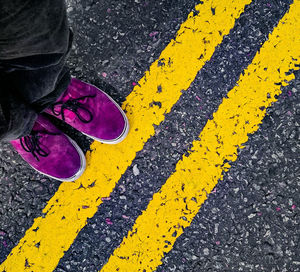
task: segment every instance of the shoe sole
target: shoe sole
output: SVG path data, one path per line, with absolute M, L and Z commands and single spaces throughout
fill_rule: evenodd
M 111 96 L 104 92 L 96 86 L 92 84 L 82 81 L 83 82 L 94 87 L 99 91 L 106 95 L 114 104 L 119 110 L 121 113 L 123 117 L 125 122 L 125 126 L 122 133 L 121 134 L 118 138 L 111 140 L 107 140 L 98 138 L 88 134 L 81 132 L 81 133 L 90 138 L 99 142 L 106 144 L 117 144 L 123 141 L 127 136 L 129 132 L 129 123 L 128 119 L 126 115 L 122 109 L 114 100 Z
M 31 165 L 29 163 L 28 165 L 36 171 L 43 175 L 56 180 L 64 182 L 70 182 L 74 181 L 80 177 L 82 175 L 86 168 L 86 161 L 84 153 L 74 140 L 69 137 L 70 136 L 65 135 L 70 141 L 75 148 L 79 154 L 81 163 L 81 167 L 76 174 L 69 178 L 66 178 L 62 179 L 49 175 L 38 170 Z

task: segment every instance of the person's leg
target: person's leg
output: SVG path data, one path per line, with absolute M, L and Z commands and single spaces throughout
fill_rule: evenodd
M 78 145 L 58 129 L 47 119 L 39 113 L 54 103 L 57 99 L 67 88 L 70 82 L 70 75 L 68 70 L 64 65 L 67 52 L 62 55 L 58 54 L 54 55 L 53 54 L 13 59 L 6 61 L 2 61 L 2 67 L 6 68 L 3 79 L 5 93 L 11 98 L 3 106 L 3 115 L 8 114 L 9 127 L 3 134 L 6 138 L 29 165 L 41 173 L 50 177 L 63 181 L 72 181 L 78 178 L 83 172 L 85 168 L 85 157 Z
M 68 48 L 69 38 L 68 40 L 69 30 L 67 20 L 65 1 L 63 0 L 0 0 L 0 59 L 14 59 L 37 55 L 52 54 L 64 54 Z
M 30 70 L 16 70 L 9 72 L 2 72 L 0 82 L 1 86 L 0 97 L 0 103 L 2 110 L 2 115 L 0 112 L 0 119 L 4 120 L 0 122 L 0 128 L 2 127 L 2 131 L 0 130 L 0 140 L 5 140 L 7 141 L 18 138 L 29 134 L 37 117 L 37 115 L 54 102 L 65 90 L 69 84 L 70 80 L 69 70 L 64 65 L 64 61 L 65 57 L 61 57 L 59 61 L 51 66 Z
M 76 143 L 58 129 L 46 118 L 39 113 L 54 103 L 57 99 L 67 88 L 70 82 L 70 75 L 68 70 L 65 66 L 65 62 L 72 40 L 67 22 L 65 5 L 64 0 L 1 0 L 0 5 L 0 140 L 10 142 L 15 149 L 31 167 L 45 175 L 63 181 L 72 181 L 78 178 L 83 172 L 85 168 L 85 156 Z
M 65 66 L 65 61 L 70 48 L 72 39 L 67 22 L 65 2 L 61 0 L 4 0 L 0 2 L 0 140 L 8 141 L 14 139 L 22 137 L 30 132 L 39 113 L 55 101 L 67 87 L 70 81 L 69 71 Z
M 69 168 L 73 175 L 67 180 L 72 180 L 82 173 L 84 166 L 84 157 L 78 147 L 71 139 L 67 140 L 67 136 L 61 137 L 62 133 L 58 133 L 51 123 L 39 113 L 43 111 L 61 119 L 88 136 L 105 143 L 116 144 L 125 138 L 129 129 L 128 119 L 120 107 L 106 94 L 94 86 L 76 79 L 71 79 L 68 70 L 64 65 L 72 40 L 67 24 L 65 4 L 63 0 L 4 0 L 0 5 L 0 113 L 0 140 L 9 140 L 22 157 L 37 170 L 45 174 L 60 180 L 65 179 L 63 170 Z M 67 150 L 62 144 L 69 141 L 73 154 L 75 154 L 64 160 L 64 155 L 69 155 L 62 152 Z M 59 157 L 65 165 L 62 169 Z M 49 156 L 53 157 L 48 161 Z M 3 8 L 3 3 L 7 3 Z

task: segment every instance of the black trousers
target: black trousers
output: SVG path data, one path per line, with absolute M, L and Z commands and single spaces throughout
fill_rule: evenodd
M 30 133 L 38 114 L 55 102 L 58 97 L 62 94 L 69 84 L 70 80 L 70 74 L 68 69 L 65 65 L 65 61 L 71 47 L 72 39 L 72 33 L 69 29 L 66 14 L 66 8 L 64 0 L 0 0 L 0 141 L 8 141 L 22 137 Z

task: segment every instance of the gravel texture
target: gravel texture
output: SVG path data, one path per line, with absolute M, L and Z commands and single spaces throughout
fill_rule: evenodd
M 300 98 L 300 72 L 294 81 L 284 89 L 277 102 L 268 112 L 258 132 L 250 136 L 249 140 L 230 170 L 209 196 L 191 225 L 176 242 L 172 251 L 166 255 L 157 271 L 161 272 L 182 271 L 252 271 L 281 272 L 300 271 L 300 243 L 299 218 L 300 196 L 299 192 Z M 191 147 L 192 141 L 196 140 L 207 121 L 217 109 L 223 98 L 235 84 L 243 70 L 249 65 L 262 44 L 287 10 L 292 1 L 274 0 L 254 0 L 237 21 L 235 26 L 200 72 L 188 91 L 183 94 L 163 123 L 156 128 L 156 135 L 147 142 L 144 149 L 138 153 L 130 168 L 125 173 L 111 195 L 99 208 L 97 213 L 80 233 L 57 267 L 56 272 L 99 271 L 133 225 L 136 219 L 147 206 L 151 199 L 174 170 L 177 162 Z M 69 62 L 73 75 L 101 87 L 120 103 L 131 91 L 134 85 L 175 35 L 179 27 L 198 1 L 186 0 L 161 0 L 157 1 L 133 0 L 110 1 L 68 0 L 68 10 L 70 23 L 75 33 L 75 40 Z M 35 217 L 42 215 L 42 209 L 54 194 L 60 183 L 42 176 L 29 168 L 8 144 L 0 144 L 0 180 L 1 184 L 0 227 L 0 260 L 3 261 L 31 225 Z M 67 126 L 56 123 L 73 137 L 85 151 L 89 149 L 90 140 Z

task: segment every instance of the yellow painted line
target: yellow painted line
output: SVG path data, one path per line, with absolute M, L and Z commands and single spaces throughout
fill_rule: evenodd
M 279 84 L 286 85 L 288 81 L 294 78 L 293 74 L 285 74 L 291 69 L 299 69 L 300 59 L 300 0 L 296 0 L 291 6 L 289 12 L 284 17 L 254 59 L 252 63 L 238 81 L 238 85 L 230 91 L 211 120 L 209 120 L 200 135 L 200 140 L 193 143 L 192 151 L 188 157 L 184 157 L 177 165 L 176 170 L 153 198 L 148 207 L 136 221 L 134 226 L 100 272 L 126 271 L 130 272 L 141 271 L 146 272 L 155 270 L 162 262 L 162 256 L 171 250 L 176 240 L 191 223 L 203 203 L 218 181 L 230 167 L 229 163 L 236 160 L 238 151 L 248 139 L 248 135 L 256 132 L 266 113 L 266 108 L 278 99 L 274 97 L 281 92 Z
M 35 219 L 33 224 L 0 267 L 0 271 L 13 272 L 29 271 L 44 272 L 53 271 L 80 231 L 87 224 L 87 219 L 93 217 L 102 201 L 103 197 L 109 196 L 121 176 L 131 164 L 138 151 L 142 150 L 145 143 L 154 133 L 154 125 L 159 125 L 182 94 L 181 90 L 186 90 L 193 81 L 198 72 L 211 57 L 215 49 L 222 41 L 223 37 L 227 35 L 244 8 L 251 0 L 208 0 L 194 8 L 200 13 L 194 16 L 193 12 L 189 14 L 187 21 L 182 24 L 175 39 L 170 42 L 161 55 L 151 66 L 126 100 L 123 106 L 127 113 L 131 127 L 128 137 L 121 143 L 115 146 L 105 145 L 95 142 L 91 146 L 92 152 L 87 155 L 87 169 L 83 176 L 74 183 L 63 183 L 43 211 L 44 216 Z

